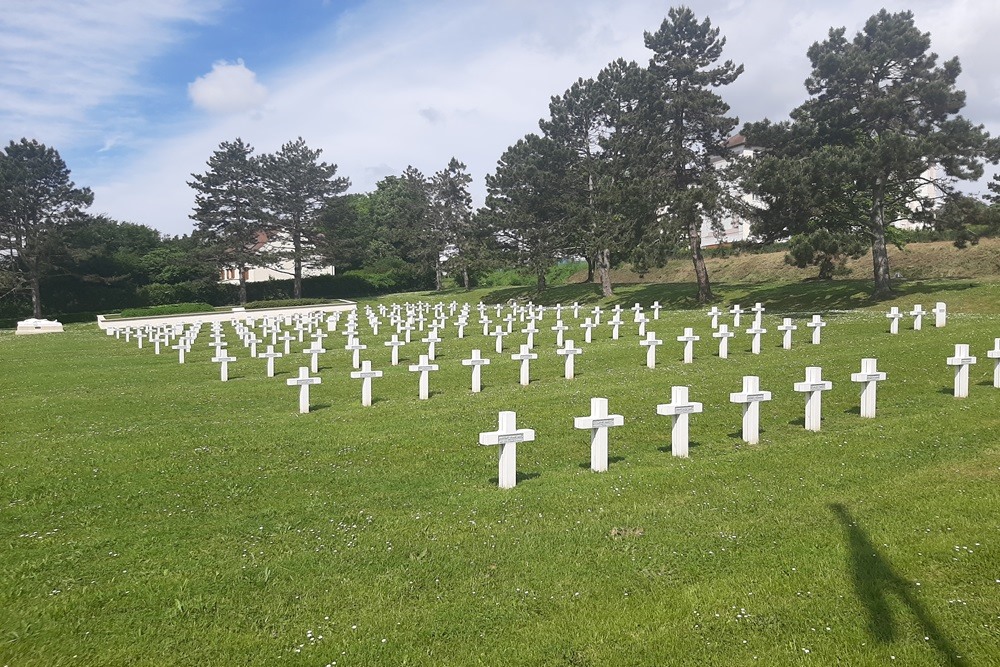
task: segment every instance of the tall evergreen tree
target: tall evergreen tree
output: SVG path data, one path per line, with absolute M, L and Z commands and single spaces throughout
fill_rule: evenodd
M 266 226 L 264 221 L 262 183 L 259 163 L 253 156 L 253 148 L 238 138 L 231 142 L 222 142 L 207 161 L 208 169 L 204 174 L 192 174 L 193 180 L 187 184 L 195 190 L 195 208 L 190 217 L 196 221 L 196 236 L 214 259 L 219 269 L 231 268 L 236 270 L 239 282 L 239 298 L 241 305 L 247 302 L 246 277 L 250 267 L 267 263 L 274 258 L 265 257 L 261 251 Z
M 743 72 L 743 67 L 728 60 L 718 65 L 726 40 L 707 18 L 699 22 L 690 8 L 678 7 L 669 9 L 667 17 L 655 33 L 645 32 L 645 46 L 654 52 L 648 69 L 651 85 L 642 128 L 648 139 L 645 168 L 655 190 L 662 218 L 668 229 L 687 241 L 698 284 L 698 302 L 703 303 L 713 298 L 708 276 L 701 250 L 701 228 L 704 216 L 713 216 L 719 207 L 720 185 L 711 158 L 722 155 L 726 141 L 739 121 L 726 115 L 730 107 L 711 89 L 730 84 Z
M 293 261 L 294 298 L 302 297 L 302 269 L 318 260 L 317 248 L 322 242 L 318 235 L 322 233 L 321 214 L 334 197 L 344 192 L 351 185 L 347 177 L 336 177 L 337 165 L 320 161 L 321 149 L 311 150 L 300 136 L 297 140 L 284 144 L 278 152 L 261 156 L 264 197 L 270 230 L 275 231 L 280 239 L 288 239 L 289 250 L 278 252 L 279 257 Z
M 427 239 L 436 254 L 435 273 L 436 290 L 441 290 L 445 255 L 451 253 L 448 263 L 462 273 L 463 287 L 470 288 L 469 270 L 471 263 L 475 236 L 472 226 L 472 198 L 468 188 L 472 180 L 465 164 L 452 157 L 445 168 L 435 173 L 429 182 L 430 218 Z
M 53 267 L 53 258 L 66 250 L 65 232 L 73 223 L 82 219 L 82 211 L 92 203 L 93 196 L 89 188 L 77 188 L 71 180 L 69 170 L 57 151 L 34 140 L 22 139 L 18 142 L 11 141 L 4 151 L 0 152 L 0 273 L 4 274 L 12 289 L 30 291 L 34 318 L 42 318 L 41 280 Z

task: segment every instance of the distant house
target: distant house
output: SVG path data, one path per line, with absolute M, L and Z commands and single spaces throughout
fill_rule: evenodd
M 243 270 L 245 282 L 262 282 L 270 280 L 283 280 L 292 278 L 294 273 L 294 263 L 289 258 L 272 263 L 263 262 L 259 265 L 250 267 Z M 292 248 L 291 240 L 281 236 L 261 231 L 257 236 L 257 244 L 254 249 L 260 253 L 262 257 L 288 253 Z M 311 261 L 304 262 L 302 269 L 302 278 L 323 275 L 335 275 L 335 267 L 331 265 L 323 266 L 317 266 L 319 258 L 313 257 Z M 239 284 L 239 267 L 224 267 L 220 272 L 219 282 L 226 284 Z

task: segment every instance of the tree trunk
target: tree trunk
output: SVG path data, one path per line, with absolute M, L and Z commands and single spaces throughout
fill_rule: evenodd
M 293 286 L 293 298 L 298 299 L 302 299 L 302 251 L 301 237 L 297 232 L 293 236 L 293 264 L 294 268 L 293 273 L 294 279 Z
M 246 267 L 241 267 L 238 269 L 239 273 L 239 302 L 242 307 L 247 303 Z
M 471 290 L 469 275 L 467 267 L 463 267 L 463 278 L 464 286 L 467 291 Z
M 32 277 L 30 281 L 33 312 L 33 317 L 40 320 L 42 316 L 42 309 L 40 289 L 40 280 L 37 275 Z
M 893 296 L 889 263 L 885 238 L 884 203 L 884 183 L 880 177 L 876 184 L 870 216 L 870 224 L 872 235 L 872 256 L 873 262 L 874 288 L 873 299 L 883 299 Z
M 537 293 L 541 294 L 546 288 L 546 272 L 544 268 L 536 269 L 536 289 Z
M 698 303 L 703 304 L 713 300 L 714 296 L 711 290 L 708 273 L 701 250 L 701 239 L 700 232 L 701 220 L 696 214 L 688 221 L 688 228 L 692 261 L 693 263 L 698 285 Z
M 614 295 L 613 292 L 610 272 L 611 268 L 610 263 L 610 250 L 606 248 L 597 252 L 596 262 L 602 290 L 603 297 L 610 297 Z
M 442 287 L 442 271 L 441 267 L 440 254 L 439 254 L 435 261 L 435 291 L 441 291 Z
M 596 262 L 594 257 L 589 254 L 586 258 L 587 264 L 587 275 L 586 282 L 590 283 L 594 281 L 595 271 L 595 266 Z

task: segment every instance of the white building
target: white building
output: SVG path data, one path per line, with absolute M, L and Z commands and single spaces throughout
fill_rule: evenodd
M 294 264 L 292 260 L 288 259 L 269 264 L 262 264 L 258 266 L 249 267 L 243 271 L 245 282 L 261 282 L 271 280 L 285 280 L 294 277 Z M 290 252 L 293 246 L 291 240 L 273 234 L 269 236 L 266 232 L 260 231 L 258 235 L 258 241 L 254 250 L 264 255 Z M 335 267 L 331 265 L 325 266 L 316 266 L 317 262 L 304 262 L 302 269 L 302 278 L 324 275 L 335 275 Z M 220 282 L 226 284 L 239 284 L 239 267 L 225 267 L 220 272 Z

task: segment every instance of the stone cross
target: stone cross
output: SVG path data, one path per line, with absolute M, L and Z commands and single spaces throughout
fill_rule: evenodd
M 677 337 L 677 341 L 685 343 L 683 355 L 683 363 L 688 364 L 693 363 L 693 358 L 694 342 L 699 341 L 700 337 L 693 334 L 693 328 L 685 328 L 683 335 Z
M 655 369 L 656 363 L 656 347 L 662 344 L 662 340 L 656 338 L 655 332 L 647 332 L 645 340 L 640 341 L 640 345 L 647 347 L 647 353 L 646 362 L 647 368 Z
M 601 323 L 602 310 L 599 306 L 595 306 L 592 312 L 593 320 L 598 327 Z
M 175 345 L 171 346 L 171 350 L 172 349 L 178 350 L 179 360 L 179 364 L 185 364 L 185 353 L 191 350 L 190 344 L 186 339 L 182 339 Z
M 622 415 L 608 415 L 608 400 L 604 398 L 591 398 L 591 414 L 587 416 L 574 418 L 574 428 L 579 429 L 589 429 L 591 433 L 591 469 L 595 472 L 603 472 L 608 470 L 608 428 L 622 426 L 625 420 Z
M 894 305 L 886 315 L 886 317 L 890 319 L 890 334 L 898 334 L 899 320 L 905 315 Z
M 360 371 L 352 371 L 350 375 L 352 379 L 362 379 L 362 407 L 370 407 L 372 403 L 372 395 L 371 390 L 372 378 L 379 378 L 383 376 L 383 372 L 371 369 L 371 360 L 363 360 Z
M 309 369 L 306 367 L 300 367 L 298 377 L 286 379 L 286 385 L 291 386 L 297 385 L 300 387 L 299 400 L 299 410 L 300 414 L 304 414 L 309 413 L 309 388 L 311 384 L 321 384 L 321 378 L 317 377 L 309 377 Z
M 266 375 L 268 377 L 274 377 L 274 360 L 283 356 L 282 352 L 275 352 L 272 345 L 268 345 L 266 348 L 266 352 L 259 353 L 257 358 L 264 358 L 267 360 Z
M 739 304 L 735 304 L 729 311 L 734 317 L 733 325 L 734 329 L 738 328 L 740 325 L 741 315 L 744 311 Z
M 946 326 L 947 316 L 947 307 L 945 302 L 937 302 L 931 312 L 935 315 L 935 328 L 941 328 Z
M 411 320 L 407 319 L 405 322 L 401 322 L 397 327 L 397 333 L 401 331 L 404 333 L 404 339 L 405 343 L 411 343 L 411 332 L 413 331 L 414 327 Z
M 556 343 L 557 347 L 561 347 L 563 345 L 563 341 L 564 333 L 569 327 L 563 324 L 562 319 L 557 319 L 556 324 L 549 329 L 556 331 L 557 338 Z
M 649 320 L 643 313 L 636 313 L 635 320 L 638 324 L 638 334 L 640 338 L 644 337 L 646 333 L 646 326 Z
M 589 317 L 584 320 L 580 327 L 585 329 L 585 342 L 589 344 L 592 343 L 592 330 L 598 325 Z
M 1000 388 L 1000 338 L 995 338 L 994 349 L 987 351 L 987 357 L 995 360 L 993 379 L 993 386 L 996 388 Z
M 283 353 L 287 357 L 290 353 L 290 342 L 293 338 L 290 332 L 282 331 L 281 335 L 277 336 L 277 340 L 282 341 L 284 346 Z
M 743 387 L 741 392 L 730 393 L 730 402 L 743 404 L 742 434 L 743 440 L 749 444 L 756 444 L 759 440 L 760 408 L 760 402 L 771 401 L 771 392 L 759 390 L 759 376 L 743 376 Z
M 750 309 L 754 314 L 754 322 L 753 324 L 755 328 L 760 328 L 762 323 L 762 318 L 765 308 L 759 301 Z
M 922 319 L 925 314 L 921 304 L 916 304 L 913 309 L 909 314 L 914 317 L 913 330 L 921 330 L 922 326 Z
M 566 339 L 562 348 L 557 349 L 557 354 L 565 356 L 564 369 L 564 375 L 565 379 L 574 379 L 574 359 L 577 354 L 582 354 L 583 350 L 579 348 L 574 348 L 574 344 L 573 340 Z
M 463 359 L 462 364 L 468 366 L 472 366 L 472 382 L 471 391 L 474 393 L 481 393 L 481 374 L 482 366 L 490 364 L 490 359 L 481 357 L 481 353 L 479 349 L 473 349 L 471 353 L 472 355 L 470 359 Z
M 718 328 L 719 325 L 718 320 L 719 316 L 724 313 L 716 306 L 714 306 L 709 310 L 708 314 L 711 318 L 711 327 L 713 330 Z
M 623 322 L 617 314 L 607 323 L 612 327 L 612 340 L 619 340 L 619 329 Z
M 652 308 L 654 315 L 654 320 L 659 320 L 659 314 L 662 307 L 658 300 L 652 304 Z
M 821 315 L 813 315 L 811 321 L 806 324 L 806 326 L 812 329 L 812 344 L 816 345 L 820 344 L 822 328 L 826 326 L 826 322 L 822 320 Z
M 434 361 L 436 356 L 436 343 L 440 343 L 441 341 L 437 334 L 437 329 L 432 327 L 429 331 L 429 335 L 421 340 L 421 342 L 428 344 L 428 351 L 427 356 L 430 361 Z
M 954 394 L 955 398 L 965 398 L 968 396 L 969 384 L 969 366 L 977 362 L 976 357 L 969 356 L 969 345 L 965 344 L 955 344 L 955 355 L 947 359 L 947 364 L 955 367 L 954 390 Z
M 752 335 L 751 348 L 751 354 L 760 355 L 761 345 L 761 336 L 768 331 L 761 327 L 755 319 L 754 326 L 746 330 L 746 333 Z
M 236 362 L 236 357 L 224 356 L 220 354 L 211 359 L 213 362 L 220 363 L 220 379 L 224 382 L 228 381 L 228 364 L 231 363 Z
M 862 418 L 874 418 L 876 414 L 876 403 L 877 383 L 886 379 L 887 373 L 877 371 L 877 360 L 873 358 L 862 358 L 861 363 L 861 372 L 851 374 L 851 381 L 863 384 L 860 400 L 860 413 Z
M 832 390 L 832 382 L 822 380 L 822 367 L 806 367 L 805 372 L 805 382 L 798 382 L 793 385 L 794 391 L 806 394 L 805 415 L 805 429 L 812 431 L 819 431 L 821 426 L 822 402 L 822 392 Z
M 405 341 L 400 341 L 397 334 L 392 334 L 391 339 L 384 342 L 384 346 L 387 346 L 391 348 L 391 366 L 397 366 L 399 362 L 399 350 L 401 346 L 405 345 Z
M 535 325 L 535 319 L 530 319 L 525 328 L 521 329 L 521 333 L 527 334 L 527 338 L 526 343 L 531 350 L 534 346 L 534 335 L 539 332 L 539 331 Z
M 503 338 L 508 335 L 504 328 L 498 325 L 492 333 L 491 335 L 495 338 L 495 349 L 497 354 L 502 353 L 503 347 Z
M 499 445 L 499 469 L 498 480 L 500 488 L 513 488 L 516 484 L 516 443 L 535 441 L 535 432 L 531 429 L 516 429 L 516 413 L 512 411 L 500 411 L 498 429 L 492 432 L 484 432 L 479 434 L 479 445 L 484 446 Z
M 783 332 L 782 343 L 783 349 L 788 350 L 792 348 L 792 332 L 797 330 L 797 326 L 793 324 L 791 318 L 783 318 L 783 324 L 778 326 L 778 330 Z
M 303 350 L 303 353 L 311 355 L 310 364 L 310 369 L 312 373 L 318 373 L 318 355 L 326 352 L 326 350 L 314 342 L 310 348 Z
M 467 321 L 465 317 L 459 317 L 456 322 L 457 330 L 457 339 L 464 339 L 464 331 L 467 324 Z
M 352 367 L 358 369 L 360 365 L 360 351 L 367 349 L 367 345 L 361 344 L 358 338 L 350 337 L 344 349 L 352 352 Z
M 719 339 L 719 357 L 723 359 L 728 358 L 728 340 L 736 335 L 734 332 L 729 331 L 727 324 L 721 324 L 716 332 L 713 333 L 712 336 Z
M 429 378 L 428 373 L 439 369 L 438 365 L 430 363 L 427 355 L 420 355 L 418 364 L 409 365 L 410 372 L 420 372 L 419 385 L 419 400 L 427 400 L 429 396 Z
M 673 456 L 688 458 L 689 454 L 689 414 L 703 412 L 703 404 L 699 402 L 691 402 L 688 398 L 689 387 L 685 386 L 672 386 L 671 391 L 671 402 L 666 404 L 660 404 L 656 406 L 656 414 L 661 415 L 667 415 L 672 416 L 671 443 L 671 452 Z
M 580 306 L 578 302 L 574 302 L 572 306 L 574 319 L 579 319 L 579 312 Z
M 520 353 L 511 355 L 511 360 L 516 360 L 521 362 L 520 367 L 520 385 L 527 386 L 530 381 L 530 374 L 529 365 L 531 360 L 539 358 L 537 354 L 532 352 L 526 345 L 520 345 Z

